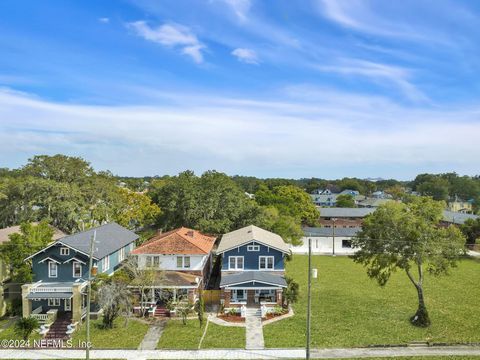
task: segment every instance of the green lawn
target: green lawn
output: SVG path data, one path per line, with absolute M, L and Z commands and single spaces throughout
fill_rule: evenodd
M 101 320 L 96 320 L 91 322 L 91 331 L 90 329 L 91 340 L 93 348 L 115 348 L 136 349 L 144 337 L 149 327 L 149 325 L 135 319 L 130 319 L 126 327 L 124 318 L 117 318 L 115 321 L 115 327 L 112 329 L 101 329 Z M 74 344 L 78 344 L 79 341 L 86 341 L 86 330 L 85 323 L 83 323 L 80 329 L 75 332 L 72 339 Z
M 188 320 L 185 326 L 181 320 L 170 320 L 167 324 L 165 329 L 157 346 L 158 349 L 197 349 L 204 331 L 205 325 L 200 329 L 198 320 Z M 245 328 L 241 327 L 227 327 L 214 324 L 210 322 L 204 339 L 202 345 L 202 349 L 213 348 L 245 348 Z
M 198 320 L 187 320 L 187 325 L 183 325 L 182 320 L 169 320 L 159 341 L 157 348 L 162 349 L 197 349 L 204 329 L 205 323 L 200 329 Z
M 318 278 L 312 281 L 312 347 L 349 347 L 379 344 L 400 344 L 416 340 L 456 343 L 480 342 L 480 318 L 478 314 L 480 294 L 480 261 L 467 259 L 461 261 L 458 268 L 453 270 L 450 276 L 436 278 L 428 275 L 425 281 L 425 296 L 432 323 L 429 329 L 420 329 L 410 325 L 409 318 L 415 311 L 417 304 L 416 292 L 403 271 L 395 274 L 385 288 L 381 288 L 372 280 L 368 278 L 364 268 L 346 257 L 313 256 L 313 268 L 318 268 Z M 301 294 L 299 302 L 294 305 L 295 316 L 264 327 L 265 344 L 269 347 L 301 347 L 305 345 L 307 256 L 296 255 L 291 262 L 287 263 L 287 274 L 299 281 Z
M 202 345 L 202 349 L 215 348 L 245 348 L 246 338 L 245 340 L 246 333 L 244 327 L 228 327 L 215 324 L 210 322 L 208 326 L 207 333 L 203 341 Z
M 5 329 L 0 331 L 0 340 L 18 340 L 22 339 L 21 336 L 17 335 L 15 332 L 15 322 Z M 41 336 L 40 336 L 37 331 L 33 332 L 29 339 L 32 341 L 35 340 L 41 339 Z M 4 325 L 8 322 L 8 318 L 3 324 Z

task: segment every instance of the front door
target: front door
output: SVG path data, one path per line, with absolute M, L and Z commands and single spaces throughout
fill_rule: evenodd
M 247 306 L 254 306 L 256 305 L 255 298 L 255 290 L 247 290 Z
M 65 299 L 64 302 L 64 310 L 67 311 L 71 311 L 71 299 Z

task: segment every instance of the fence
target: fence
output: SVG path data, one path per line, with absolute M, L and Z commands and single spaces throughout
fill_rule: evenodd
M 202 290 L 202 295 L 204 303 L 207 306 L 218 305 L 220 304 L 221 290 Z

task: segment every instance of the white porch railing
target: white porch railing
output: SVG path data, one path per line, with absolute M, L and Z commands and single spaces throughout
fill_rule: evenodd
M 46 312 L 48 313 L 42 313 L 43 309 L 41 306 L 32 311 L 31 316 L 32 317 L 38 320 L 39 323 L 43 324 L 52 323 L 56 321 L 58 309 L 52 309 L 48 311 Z
M 40 286 L 36 287 L 32 287 L 30 290 L 31 293 L 58 293 L 65 293 L 72 292 L 72 288 L 70 287 L 47 287 Z

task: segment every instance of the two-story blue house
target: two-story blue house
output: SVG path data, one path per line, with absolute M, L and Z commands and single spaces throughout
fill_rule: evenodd
M 31 260 L 34 279 L 33 283 L 22 285 L 23 317 L 35 316 L 42 322 L 48 322 L 51 317 L 56 318 L 61 315 L 69 319 L 74 323 L 81 320 L 86 315 L 86 296 L 89 261 L 90 242 L 95 232 L 95 240 L 92 260 L 98 274 L 102 273 L 112 275 L 120 264 L 134 248 L 138 235 L 115 223 L 109 223 L 104 225 L 61 238 L 26 259 Z
M 255 226 L 251 225 L 223 235 L 216 253 L 222 255 L 222 263 L 220 287 L 223 291 L 222 298 L 225 307 L 238 307 L 244 305 L 252 307 L 257 307 L 261 305 L 270 306 L 281 305 L 283 300 L 283 291 L 287 286 L 284 275 L 284 256 L 290 253 L 289 247 L 280 236 Z

